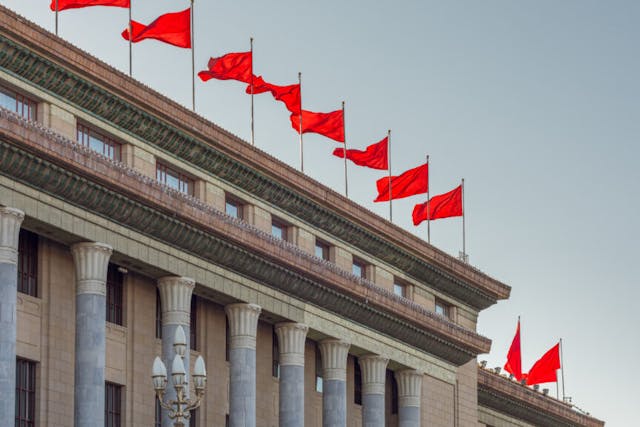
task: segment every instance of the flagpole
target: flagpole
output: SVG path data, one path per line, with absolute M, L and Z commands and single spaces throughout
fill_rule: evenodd
M 391 167 L 391 131 L 389 128 L 388 133 L 388 166 L 389 188 L 389 221 L 392 222 L 392 183 L 391 176 L 392 178 Z
M 194 22 L 194 0 L 191 0 L 191 9 L 190 13 L 191 23 L 191 41 L 192 77 L 192 110 L 195 111 L 195 54 L 194 43 L 195 39 Z
M 463 258 L 463 262 L 467 262 L 466 251 L 465 227 L 465 216 L 464 189 L 464 178 L 462 178 L 461 188 L 462 190 L 462 219 L 463 219 L 462 223 L 463 227 L 462 226 L 463 248 L 462 252 Z
M 560 347 L 559 345 L 560 350 L 561 368 L 560 366 L 561 371 L 562 385 L 562 394 L 563 398 L 562 400 L 564 403 L 565 399 L 565 385 L 564 372 L 563 351 L 563 347 L 562 338 L 560 338 Z
M 58 0 L 55 0 L 55 33 L 57 37 L 58 35 Z
M 428 243 L 430 243 L 430 197 L 429 174 L 429 155 L 426 155 L 427 171 L 427 225 Z
M 304 172 L 304 168 L 303 147 L 303 126 L 302 119 L 303 121 L 302 112 L 302 90 L 301 71 L 298 74 L 299 81 L 300 97 L 300 102 L 299 123 L 299 127 L 300 149 L 300 168 L 301 172 Z
M 129 20 L 128 29 L 129 35 L 128 39 L 129 49 L 129 76 L 132 77 L 132 26 L 131 22 L 132 18 L 132 9 L 131 11 L 133 0 L 130 0 L 129 9 Z
M 254 95 L 253 62 L 253 37 L 251 37 L 250 40 L 251 64 L 251 81 L 250 85 L 251 89 L 251 144 L 255 146 L 254 121 Z
M 342 101 L 343 122 L 344 142 L 344 165 L 345 187 L 345 197 L 348 197 L 348 190 L 347 167 L 347 145 L 345 115 L 345 101 Z

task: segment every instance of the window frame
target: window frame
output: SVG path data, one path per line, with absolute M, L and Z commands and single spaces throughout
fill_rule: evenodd
M 450 320 L 451 318 L 451 308 L 452 308 L 451 304 L 450 304 L 443 300 L 439 298 L 435 298 L 434 308 L 434 312 L 438 315 Z M 442 313 L 439 312 L 439 307 L 441 307 L 442 311 Z
M 105 382 L 105 405 L 104 407 L 105 427 L 121 427 L 123 423 L 122 403 L 124 387 L 122 385 L 110 382 Z M 113 406 L 109 406 L 109 403 L 113 403 Z
M 16 407 L 15 414 L 15 421 L 16 425 L 28 427 L 35 427 L 37 412 L 36 408 L 37 402 L 36 396 L 37 390 L 37 362 L 17 357 L 16 363 L 15 402 Z
M 280 380 L 280 367 L 279 348 L 279 344 L 277 334 L 275 330 L 275 325 L 272 330 L 272 377 Z
M 198 341 L 197 337 L 198 329 L 198 315 L 197 311 L 199 306 L 198 299 L 197 295 L 192 295 L 190 306 L 190 323 L 189 327 L 190 341 L 190 350 L 198 351 Z
M 331 245 L 325 241 L 320 239 L 316 237 L 314 247 L 314 255 L 317 257 L 326 261 L 330 261 L 330 253 Z M 320 249 L 320 257 L 318 253 Z
M 157 159 L 156 164 L 156 180 L 160 183 L 179 192 L 192 196 L 194 195 L 195 183 L 195 179 L 172 165 Z M 177 187 L 170 185 L 167 180 L 167 175 L 172 177 L 177 180 L 178 184 Z
M 27 120 L 33 121 L 37 121 L 38 102 L 29 96 L 5 86 L 0 86 L 0 94 L 12 99 L 16 106 L 12 109 L 6 108 Z M 25 116 L 25 108 L 27 113 Z
M 162 339 L 162 305 L 161 301 L 160 292 L 158 288 L 156 286 L 156 338 L 158 339 Z
M 237 219 L 244 220 L 244 209 L 245 203 L 239 199 L 230 195 L 227 193 L 225 193 L 225 214 Z M 234 215 L 230 213 L 228 207 L 230 206 L 236 209 L 236 214 Z
M 119 271 L 119 267 L 115 264 L 109 263 L 107 272 L 106 289 L 106 322 L 122 326 L 124 325 L 124 274 Z
M 351 271 L 354 276 L 359 277 L 363 279 L 367 279 L 367 274 L 366 270 L 368 264 L 363 261 L 362 259 L 355 257 L 353 257 L 352 262 L 352 271 Z M 360 274 L 356 274 L 355 268 L 357 267 L 360 269 Z
M 99 130 L 96 130 L 96 128 L 81 121 L 78 121 L 76 125 L 76 139 L 79 144 L 90 149 L 95 152 L 116 161 L 121 161 L 122 157 L 122 146 L 123 144 Z M 102 144 L 102 151 L 95 149 L 91 144 L 91 140 L 92 138 L 98 141 Z
M 290 225 L 278 218 L 272 216 L 271 225 L 271 235 L 276 238 L 280 239 L 284 241 L 288 241 L 289 233 L 289 229 Z M 274 232 L 274 228 L 279 229 L 280 231 L 279 236 Z
M 358 357 L 354 357 L 354 404 L 362 405 L 362 372 L 360 366 Z
M 323 393 L 323 382 L 322 365 L 322 361 L 321 352 L 318 344 L 316 342 L 315 349 L 315 385 L 314 390 L 318 393 Z
M 17 273 L 17 284 L 18 292 L 29 295 L 36 298 L 38 297 L 38 286 L 39 236 L 36 234 L 24 229 L 20 229 L 19 234 Z

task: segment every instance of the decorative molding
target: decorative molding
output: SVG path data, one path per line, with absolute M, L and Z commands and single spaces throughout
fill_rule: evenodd
M 256 344 L 257 325 L 259 316 L 261 312 L 261 307 L 255 304 L 238 303 L 225 306 L 225 310 L 229 323 L 229 331 L 231 340 L 230 345 L 230 349 L 246 348 L 255 350 Z
M 190 326 L 190 317 L 192 292 L 195 287 L 195 280 L 187 277 L 168 276 L 158 279 L 157 284 L 159 290 L 161 302 L 162 321 L 163 325 L 177 325 Z
M 112 253 L 112 247 L 104 243 L 90 242 L 84 242 L 71 245 L 71 253 L 74 261 L 76 276 L 76 294 L 94 294 L 106 296 L 106 284 L 108 264 Z
M 19 235 L 20 227 L 24 218 L 24 213 L 18 209 L 7 207 L 0 207 L 0 263 L 17 264 L 18 254 Z
M 287 322 L 285 323 L 280 323 L 275 326 L 275 331 L 278 337 L 279 357 L 279 361 L 280 365 L 285 366 L 291 365 L 296 366 L 304 366 L 304 356 L 306 336 L 309 328 L 308 326 L 300 323 Z
M 376 394 L 385 395 L 386 369 L 389 359 L 378 355 L 366 355 L 358 358 L 362 375 L 362 394 Z
M 398 386 L 398 402 L 400 407 L 420 407 L 422 386 L 423 373 L 416 370 L 402 370 L 395 372 L 395 376 Z
M 339 339 L 325 339 L 318 343 L 321 354 L 323 373 L 323 380 L 326 381 L 331 380 L 346 381 L 346 370 L 348 351 L 350 347 L 350 343 Z

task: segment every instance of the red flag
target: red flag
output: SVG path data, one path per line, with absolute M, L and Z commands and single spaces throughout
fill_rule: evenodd
M 352 149 L 346 150 L 346 157 L 357 165 L 375 169 L 388 170 L 388 137 L 386 137 L 382 140 L 369 146 L 363 151 Z M 333 155 L 341 158 L 345 157 L 345 148 L 336 148 L 333 153 Z
M 396 199 L 403 198 L 418 194 L 426 193 L 428 190 L 428 164 L 425 164 L 409 170 L 398 176 L 386 177 L 379 179 L 376 183 L 378 195 L 374 202 L 389 201 L 389 183 L 391 180 L 391 187 L 392 191 L 391 198 Z
M 300 85 L 296 84 L 284 86 L 275 85 L 267 82 L 260 76 L 254 76 L 253 89 L 253 93 L 258 94 L 266 92 L 270 92 L 275 99 L 284 103 L 289 112 L 299 115 L 301 102 L 300 99 Z M 246 93 L 251 94 L 251 84 L 246 89 Z
M 421 204 L 415 205 L 412 215 L 414 225 L 418 225 L 425 220 L 432 220 L 449 217 L 462 216 L 463 212 L 462 199 L 462 187 L 458 185 L 455 189 L 443 194 L 432 197 L 429 201 Z
M 505 371 L 506 371 L 513 375 L 517 381 L 521 381 L 523 378 L 521 366 L 521 355 L 520 332 L 520 320 L 518 319 L 517 329 L 507 355 L 507 361 L 504 367 Z
M 526 376 L 526 381 L 527 385 L 532 385 L 550 382 L 557 382 L 557 370 L 561 368 L 559 353 L 559 343 L 558 343 L 548 351 L 535 363 Z
M 189 8 L 181 12 L 169 13 L 160 16 L 150 24 L 146 26 L 145 25 L 132 20 L 131 23 L 133 37 L 131 42 L 135 43 L 148 38 L 159 40 L 178 47 L 187 48 L 191 48 L 191 34 L 190 15 L 191 9 Z M 122 37 L 126 40 L 129 40 L 129 29 L 125 29 L 122 33 Z
M 235 80 L 246 83 L 251 83 L 252 57 L 252 52 L 242 52 L 240 53 L 230 53 L 220 57 L 210 59 L 208 63 L 208 70 L 199 72 L 198 75 L 201 80 L 205 82 L 213 78 L 221 80 Z
M 317 133 L 339 142 L 345 142 L 344 131 L 343 110 L 338 110 L 328 113 L 320 113 L 302 110 L 302 133 Z M 299 132 L 300 126 L 300 119 L 299 114 L 293 113 L 290 118 L 293 129 Z
M 130 7 L 130 0 L 58 0 L 57 10 L 60 11 L 70 9 L 81 8 L 93 6 L 110 6 L 128 8 Z M 52 0 L 50 6 L 50 10 L 55 11 L 56 9 L 56 0 Z

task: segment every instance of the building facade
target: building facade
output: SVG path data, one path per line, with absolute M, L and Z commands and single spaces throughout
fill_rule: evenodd
M 22 426 L 173 426 L 156 400 L 151 381 L 151 364 L 159 354 L 169 369 L 175 355 L 173 341 L 178 325 L 185 331 L 188 351 L 184 358 L 187 372 L 201 355 L 208 369 L 208 383 L 201 407 L 193 412 L 187 424 L 206 426 L 457 426 L 604 425 L 560 402 L 478 367 L 477 356 L 490 350 L 491 341 L 475 332 L 480 311 L 508 297 L 511 288 L 406 232 L 35 25 L 0 6 L 0 378 L 0 418 Z

